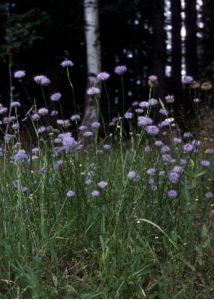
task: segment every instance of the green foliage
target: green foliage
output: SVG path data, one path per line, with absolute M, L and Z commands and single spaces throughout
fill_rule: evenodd
M 50 20 L 49 14 L 39 9 L 33 9 L 21 14 L 13 14 L 7 18 L 3 24 L 2 29 L 4 33 L 4 42 L 2 46 L 1 44 L 0 51 L 0 56 L 4 57 L 6 55 L 10 52 L 16 54 L 29 49 L 33 46 L 36 41 L 43 39 L 42 29 L 44 31 L 44 25 L 51 21 Z

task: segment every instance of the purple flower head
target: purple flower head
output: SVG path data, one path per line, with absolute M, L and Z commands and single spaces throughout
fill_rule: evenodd
M 179 173 L 175 172 L 170 172 L 168 176 L 169 181 L 172 183 L 178 183 L 178 182 L 180 178 L 180 177 Z
M 33 80 L 38 84 L 42 86 L 48 86 L 50 84 L 50 80 L 47 76 L 43 75 L 38 75 L 34 77 Z
M 28 160 L 28 157 L 25 150 L 21 149 L 17 151 L 14 156 L 14 160 L 18 163 L 22 163 Z
M 184 76 L 182 79 L 182 83 L 188 85 L 192 84 L 194 81 L 192 76 Z
M 32 153 L 34 154 L 38 154 L 40 150 L 38 147 L 34 147 L 33 149 L 32 147 Z
M 8 109 L 6 107 L 0 106 L 0 115 L 7 113 Z
M 89 137 L 93 136 L 93 132 L 89 131 L 85 131 L 83 134 L 84 137 Z
M 91 196 L 95 198 L 100 196 L 100 192 L 98 190 L 94 190 L 91 192 Z
M 176 172 L 180 174 L 183 172 L 183 168 L 180 166 L 174 166 L 172 170 L 172 172 Z
M 200 163 L 201 166 L 207 168 L 210 166 L 210 161 L 206 160 L 201 160 Z
M 206 191 L 205 196 L 207 199 L 213 198 L 214 194 L 211 192 L 207 192 Z
M 17 108 L 21 107 L 21 106 L 20 102 L 16 101 L 11 102 L 11 106 L 10 104 L 11 108 Z
M 60 65 L 61 65 L 61 67 L 65 68 L 69 67 L 73 67 L 74 65 L 74 64 L 71 60 L 67 59 L 63 60 L 65 61 L 62 61 Z
M 127 67 L 124 65 L 119 65 L 121 66 L 116 66 L 114 70 L 114 72 L 118 75 L 122 75 L 127 72 Z
M 144 148 L 144 152 L 148 153 L 152 151 L 150 150 L 152 150 L 150 146 L 145 146 Z
M 86 130 L 87 128 L 88 127 L 84 125 L 80 125 L 82 126 L 79 126 L 79 130 L 82 131 Z
M 138 126 L 141 127 L 145 126 L 150 125 L 154 122 L 153 121 L 151 118 L 143 116 L 139 116 L 138 119 Z
M 73 121 L 81 120 L 80 119 L 80 115 L 79 114 L 76 114 L 72 115 L 70 119 Z
M 160 178 L 161 177 L 165 175 L 165 171 L 160 171 L 159 174 Z
M 167 154 L 163 154 L 162 156 L 162 160 L 165 162 L 170 163 L 172 163 L 172 159 L 171 155 Z
M 133 113 L 131 112 L 126 112 L 124 116 L 126 120 L 127 119 L 132 119 L 133 115 Z
M 174 95 L 168 95 L 164 97 L 166 98 L 165 99 L 166 103 L 173 103 L 175 100 Z
M 173 138 L 173 143 L 176 144 L 180 144 L 182 141 L 180 138 L 176 137 Z
M 175 190 L 171 190 L 167 192 L 167 196 L 171 199 L 173 199 L 177 197 L 177 191 Z
M 19 71 L 15 71 L 14 74 L 14 78 L 19 79 L 23 79 L 21 78 L 25 77 L 26 73 L 24 70 L 17 70 Z
M 168 111 L 165 109 L 160 109 L 159 111 L 161 115 L 167 116 L 168 115 Z
M 156 106 L 158 104 L 158 100 L 154 98 L 152 98 L 148 100 L 149 107 L 150 106 Z
M 70 198 L 70 197 L 74 197 L 75 196 L 75 192 L 71 190 L 69 190 L 66 194 L 66 196 Z
M 140 177 L 136 171 L 129 171 L 127 176 L 129 180 L 133 181 L 137 181 L 141 178 Z
M 156 169 L 154 168 L 150 168 L 147 170 L 147 174 L 150 175 L 155 175 L 156 171 Z
M 149 107 L 149 103 L 146 101 L 142 101 L 139 103 L 139 107 L 144 108 L 148 108 Z
M 38 110 L 38 114 L 42 116 L 48 115 L 49 112 L 47 108 L 41 108 Z
M 108 144 L 104 144 L 103 147 L 104 150 L 110 150 L 111 149 L 111 145 Z
M 105 72 L 102 72 L 97 75 L 97 80 L 100 81 L 104 81 L 108 80 L 110 76 L 109 73 Z
M 148 78 L 148 84 L 153 87 L 154 85 L 155 87 L 158 83 L 158 79 L 156 75 L 150 75 Z
M 98 185 L 97 183 L 98 187 L 99 187 L 103 189 L 104 188 L 108 185 L 108 183 L 104 181 L 100 181 L 99 183 L 98 181 Z
M 92 87 L 87 90 L 87 95 L 91 96 L 95 95 L 99 95 L 101 91 L 100 90 L 100 89 L 96 87 Z
M 45 126 L 40 126 L 37 131 L 37 132 L 41 134 L 42 133 L 46 132 L 47 131 L 47 127 Z
M 50 96 L 50 100 L 54 102 L 56 102 L 60 100 L 62 96 L 62 94 L 58 92 L 56 93 L 55 93 Z
M 100 128 L 101 124 L 99 123 L 101 122 L 95 121 L 91 123 L 91 127 L 92 129 L 96 129 Z
M 184 138 L 191 138 L 192 137 L 192 133 L 190 132 L 185 132 L 183 135 Z
M 162 141 L 160 140 L 156 140 L 154 144 L 156 145 L 154 146 L 161 147 L 164 145 Z
M 146 127 L 146 132 L 150 135 L 158 135 L 159 134 L 159 130 L 157 126 L 151 125 L 150 125 Z
M 57 110 L 52 110 L 50 113 L 51 116 L 57 116 L 59 114 Z
M 14 130 L 18 130 L 20 126 L 19 127 L 19 123 L 16 123 L 12 124 L 11 128 Z
M 136 110 L 135 108 L 135 112 L 139 114 L 142 114 L 144 111 L 145 110 L 141 108 L 137 108 Z
M 185 165 L 187 164 L 187 160 L 185 159 L 180 159 L 180 164 L 184 166 Z
M 183 145 L 183 152 L 185 153 L 189 153 L 193 151 L 194 150 L 194 146 L 193 145 L 188 143 L 188 144 Z

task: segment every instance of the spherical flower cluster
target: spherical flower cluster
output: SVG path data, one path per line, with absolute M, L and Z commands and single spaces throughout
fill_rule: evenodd
M 31 117 L 33 121 L 38 121 L 40 119 L 40 115 L 38 113 L 34 113 Z
M 151 150 L 152 150 L 150 146 L 145 146 L 144 148 L 144 152 L 147 153 L 151 152 Z
M 177 191 L 175 190 L 171 190 L 167 192 L 167 196 L 172 199 L 176 198 L 177 196 Z
M 97 75 L 97 80 L 100 81 L 104 81 L 108 80 L 110 76 L 109 73 L 105 72 L 102 72 Z
M 47 76 L 43 75 L 38 75 L 33 78 L 36 83 L 42 86 L 48 86 L 50 84 L 50 80 Z
M 1 106 L 0 109 L 0 115 L 2 115 L 6 113 L 7 113 L 8 109 L 5 107 Z
M 110 150 L 111 149 L 111 145 L 108 144 L 104 144 L 103 147 L 104 150 Z
M 92 129 L 96 129 L 100 128 L 101 124 L 99 123 L 101 122 L 95 121 L 91 123 L 91 127 Z
M 25 150 L 21 149 L 17 151 L 14 156 L 14 160 L 18 163 L 22 163 L 26 161 L 27 159 L 28 161 L 28 157 Z
M 154 168 L 150 168 L 147 170 L 147 174 L 151 176 L 151 175 L 155 175 L 156 171 L 156 169 Z
M 188 85 L 192 84 L 194 81 L 192 76 L 184 76 L 182 79 L 182 83 Z
M 127 176 L 129 180 L 133 181 L 137 181 L 141 178 L 140 177 L 136 171 L 129 171 Z
M 156 75 L 150 75 L 148 78 L 148 84 L 152 87 L 156 86 L 158 83 L 158 79 Z
M 56 93 L 55 93 L 50 96 L 50 100 L 54 102 L 56 102 L 60 100 L 62 96 L 62 94 L 58 92 Z
M 122 75 L 127 72 L 127 67 L 124 65 L 119 65 L 121 66 L 116 66 L 114 70 L 114 72 L 118 75 Z
M 97 183 L 98 187 L 103 189 L 104 188 L 108 185 L 108 182 L 104 181 L 100 181 L 99 183 L 98 181 L 98 185 Z
M 149 107 L 150 106 L 156 106 L 158 104 L 158 100 L 154 98 L 152 98 L 148 100 Z
M 174 144 L 179 144 L 183 141 L 181 139 L 177 137 L 173 137 L 172 141 L 173 141 Z
M 201 160 L 200 163 L 201 166 L 207 168 L 210 166 L 210 161 L 206 160 Z
M 180 177 L 179 173 L 175 172 L 173 172 L 173 171 L 169 173 L 168 178 L 171 183 L 178 183 L 178 182 L 180 178 Z
M 66 196 L 70 198 L 70 197 L 74 197 L 75 196 L 75 192 L 71 190 L 69 190 L 66 194 Z
M 59 114 L 57 110 L 52 110 L 50 113 L 51 116 L 57 116 Z
M 38 110 L 38 114 L 42 116 L 48 115 L 49 112 L 47 108 L 41 108 L 39 109 Z
M 139 116 L 137 120 L 138 126 L 141 127 L 145 126 L 150 125 L 154 122 L 153 121 L 151 118 L 143 116 Z
M 25 77 L 26 73 L 24 70 L 17 70 L 19 71 L 15 71 L 14 74 L 14 78 L 19 79 L 23 79 L 21 78 Z
M 91 96 L 95 95 L 99 95 L 101 91 L 100 90 L 100 89 L 96 87 L 92 87 L 87 90 L 87 95 Z
M 171 155 L 167 154 L 163 154 L 162 156 L 162 160 L 167 163 L 172 163 L 172 159 Z
M 192 137 L 192 133 L 190 132 L 185 132 L 183 135 L 184 138 L 191 138 Z
M 133 113 L 131 112 L 126 112 L 124 116 L 125 119 L 132 119 L 133 115 Z
M 11 108 L 17 108 L 21 107 L 21 106 L 20 102 L 16 101 L 11 102 L 11 106 L 10 104 Z
M 165 99 L 166 103 L 170 104 L 174 102 L 175 100 L 174 95 L 169 95 L 165 96 Z
M 72 115 L 70 119 L 73 121 L 81 120 L 80 119 L 80 115 L 79 114 L 76 114 Z
M 144 108 L 148 108 L 149 107 L 149 103 L 146 101 L 142 101 L 139 103 L 139 107 Z
M 93 132 L 89 131 L 85 131 L 83 134 L 84 137 L 89 137 L 93 136 Z
M 193 145 L 188 143 L 188 144 L 183 145 L 183 152 L 185 153 L 189 153 L 193 151 L 194 150 L 194 146 Z
M 94 190 L 91 192 L 91 196 L 95 198 L 100 196 L 100 192 L 98 190 Z
M 168 114 L 167 110 L 165 109 L 160 109 L 159 112 L 161 115 L 167 116 Z
M 71 60 L 67 59 L 63 60 L 65 61 L 62 61 L 60 65 L 62 65 L 60 66 L 64 68 L 69 67 L 73 67 L 74 65 L 74 64 Z
M 150 135 L 158 135 L 159 134 L 159 130 L 157 126 L 151 125 L 150 125 L 146 127 L 146 132 Z
M 206 191 L 205 196 L 207 199 L 213 198 L 214 194 L 211 192 L 207 192 Z

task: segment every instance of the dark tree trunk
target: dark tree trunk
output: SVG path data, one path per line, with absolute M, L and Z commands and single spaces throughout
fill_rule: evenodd
M 197 15 L 196 4 L 196 0 L 187 0 L 186 2 L 185 0 L 186 10 L 186 17 L 185 21 L 186 29 L 186 41 L 185 45 L 186 51 L 186 66 L 187 74 L 192 76 L 197 79 L 198 73 L 198 65 L 197 44 Z
M 157 0 L 152 2 L 152 22 L 154 31 L 153 36 L 153 65 L 152 70 L 154 74 L 158 76 L 159 85 L 158 86 L 158 93 L 160 97 L 164 97 L 164 80 L 165 76 L 166 56 L 166 36 L 164 26 L 164 0 Z

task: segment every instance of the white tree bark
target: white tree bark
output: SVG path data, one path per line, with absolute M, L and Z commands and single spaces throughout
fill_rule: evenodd
M 96 78 L 97 74 L 101 71 L 101 55 L 100 44 L 99 29 L 98 0 L 84 0 L 84 6 L 85 28 L 86 49 L 87 55 L 87 71 L 88 87 L 94 86 L 96 82 Z M 87 124 L 96 119 L 98 113 L 97 109 L 97 105 L 94 97 L 88 96 L 86 92 L 85 106 L 84 109 L 85 109 L 83 123 Z

